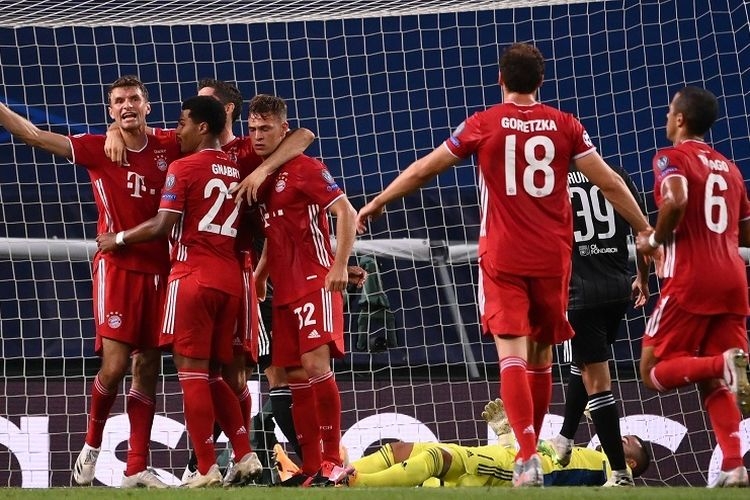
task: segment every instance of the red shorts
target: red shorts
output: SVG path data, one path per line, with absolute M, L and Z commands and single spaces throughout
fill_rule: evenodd
M 747 352 L 748 348 L 747 332 L 746 328 L 747 320 L 744 315 L 730 314 L 700 315 L 687 312 L 676 303 L 674 297 L 661 297 L 648 321 L 642 342 L 643 347 L 653 347 L 655 356 L 661 360 L 685 356 L 708 356 L 720 354 L 731 348 L 739 347 Z
M 242 272 L 243 289 L 243 293 L 240 299 L 237 323 L 233 339 L 233 353 L 235 357 L 239 356 L 244 354 L 249 362 L 256 364 L 258 357 L 258 340 L 259 332 L 258 330 L 259 312 L 252 265 L 249 252 L 245 259 Z
M 103 337 L 125 343 L 136 349 L 157 348 L 159 343 L 160 322 L 163 310 L 167 275 L 157 275 L 137 272 L 120 268 L 101 258 L 94 260 L 93 273 L 93 303 L 96 328 L 95 353 L 101 355 Z
M 217 361 L 223 363 L 229 363 L 233 359 L 232 342 L 238 314 L 239 298 L 216 289 L 201 286 L 192 275 L 170 280 L 168 285 L 167 296 L 159 345 L 183 356 L 196 359 Z
M 479 300 L 482 326 L 485 334 L 499 335 L 526 336 L 537 342 L 551 345 L 560 343 L 573 337 L 574 333 L 566 317 L 568 298 L 569 274 L 557 277 L 526 277 L 485 269 L 480 259 L 479 282 Z
M 273 327 L 273 346 L 272 353 L 273 365 L 281 367 L 291 367 L 300 366 L 301 355 L 323 345 L 329 344 L 332 358 L 340 358 L 344 356 L 343 322 L 343 295 L 339 292 L 330 292 L 322 289 L 291 303 L 273 307 L 272 321 Z

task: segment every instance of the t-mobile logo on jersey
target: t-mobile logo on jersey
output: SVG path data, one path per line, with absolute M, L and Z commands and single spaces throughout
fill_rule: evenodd
M 132 190 L 131 195 L 132 197 L 141 198 L 143 193 L 147 192 L 152 195 L 156 194 L 156 189 L 149 189 L 145 184 L 145 177 L 135 172 L 128 171 L 127 176 L 127 188 Z
M 615 247 L 605 247 L 599 248 L 595 243 L 590 245 L 579 245 L 579 251 L 580 255 L 584 257 L 592 255 L 606 254 L 610 254 L 617 253 L 618 249 Z

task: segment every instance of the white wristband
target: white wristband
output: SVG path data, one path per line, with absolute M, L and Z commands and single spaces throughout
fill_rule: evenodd
M 119 231 L 115 236 L 115 242 L 117 246 L 125 246 L 124 235 L 124 231 Z
M 651 233 L 648 239 L 648 243 L 651 247 L 655 249 L 661 246 L 661 243 L 657 242 L 655 238 L 655 233 Z

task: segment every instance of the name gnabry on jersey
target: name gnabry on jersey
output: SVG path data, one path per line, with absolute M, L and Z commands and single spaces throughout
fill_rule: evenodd
M 557 126 L 555 121 L 550 119 L 542 119 L 522 120 L 515 118 L 507 117 L 503 117 L 500 122 L 502 127 L 507 129 L 511 129 L 523 132 L 554 131 L 558 131 Z
M 220 164 L 212 164 L 212 171 L 214 174 L 223 175 L 239 179 L 240 177 L 240 173 L 238 168 Z

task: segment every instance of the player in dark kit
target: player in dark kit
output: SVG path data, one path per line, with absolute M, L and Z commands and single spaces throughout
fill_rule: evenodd
M 630 486 L 634 484 L 631 474 L 627 471 L 617 407 L 611 388 L 609 361 L 611 350 L 624 315 L 630 305 L 632 295 L 638 308 L 644 305 L 648 297 L 648 263 L 639 253 L 637 257 L 637 279 L 631 284 L 632 273 L 629 263 L 628 239 L 631 233 L 629 225 L 603 196 L 599 188 L 590 182 L 587 177 L 571 165 L 568 179 L 573 215 L 574 242 L 572 256 L 572 272 L 569 290 L 568 319 L 576 334 L 571 340 L 572 360 L 566 391 L 565 418 L 559 435 L 550 441 L 564 466 L 569 462 L 575 434 L 587 403 L 599 437 L 612 469 L 612 476 L 605 485 Z M 625 170 L 620 167 L 612 167 L 622 178 L 645 214 L 645 207 L 638 191 Z

